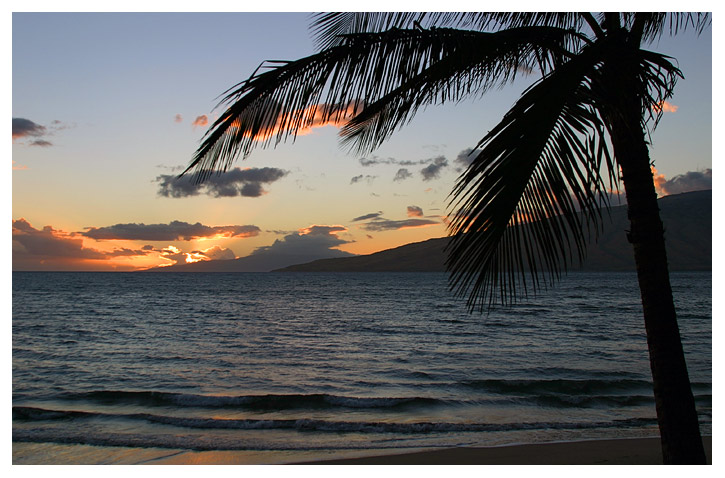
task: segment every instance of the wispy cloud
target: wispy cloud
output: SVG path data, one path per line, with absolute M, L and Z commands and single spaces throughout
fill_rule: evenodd
M 159 175 L 155 181 L 159 183 L 158 196 L 180 198 L 205 194 L 212 197 L 258 197 L 266 193 L 263 186 L 279 180 L 289 173 L 284 170 L 270 167 L 241 169 L 237 167 L 225 172 L 219 173 L 211 173 L 203 183 L 195 183 L 194 176 L 184 176 L 180 178 L 176 175 Z
M 440 224 L 440 222 L 435 220 L 420 218 L 413 218 L 401 220 L 390 220 L 383 218 L 377 218 L 362 225 L 361 228 L 368 231 L 377 231 L 398 230 L 403 229 L 425 227 L 433 225 Z
M 440 156 L 432 159 L 433 162 L 421 170 L 421 174 L 424 181 L 429 181 L 438 178 L 443 168 L 449 165 L 447 161 L 444 156 Z
M 423 217 L 423 209 L 418 206 L 408 206 L 407 209 L 407 213 L 408 217 Z
M 381 211 L 379 211 L 375 213 L 371 213 L 357 217 L 351 220 L 351 222 L 357 222 L 375 218 L 379 217 L 384 213 Z
M 400 168 L 396 173 L 394 179 L 393 177 L 393 181 L 399 182 L 407 179 L 413 176 L 411 172 L 406 168 Z
M 456 171 L 460 172 L 468 168 L 468 167 L 475 158 L 474 150 L 471 148 L 467 148 L 459 152 L 457 156 L 453 161 Z
M 27 139 L 31 141 L 24 143 L 29 146 L 48 147 L 53 146 L 53 143 L 46 139 L 45 136 L 50 136 L 57 132 L 73 127 L 58 120 L 53 120 L 50 124 L 50 126 L 46 126 L 36 123 L 29 119 L 16 117 L 18 118 L 12 118 L 12 141 Z
M 201 115 L 196 117 L 196 118 L 192 123 L 192 125 L 196 127 L 197 126 L 202 127 L 207 126 L 209 122 L 208 117 L 207 115 Z M 177 115 L 178 118 L 181 115 Z
M 189 241 L 202 238 L 246 238 L 256 236 L 260 233 L 260 228 L 254 225 L 243 225 L 209 226 L 198 223 L 192 224 L 180 221 L 173 221 L 168 224 L 154 224 L 132 223 L 120 224 L 104 227 L 90 227 L 78 234 L 97 240 L 133 240 L 156 241 Z
M 376 177 L 377 176 L 367 175 L 361 175 L 363 174 L 355 176 L 350 180 L 350 184 L 355 184 L 364 180 L 368 182 L 368 184 L 372 183 Z

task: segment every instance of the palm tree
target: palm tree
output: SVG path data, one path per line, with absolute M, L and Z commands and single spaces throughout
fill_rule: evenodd
M 296 61 L 263 63 L 249 78 L 228 90 L 220 104 L 226 108 L 209 130 L 185 173 L 194 170 L 197 182 L 229 166 L 237 157 L 249 155 L 254 147 L 276 145 L 319 121 L 340 122 L 343 142 L 358 152 L 374 150 L 425 105 L 453 102 L 480 95 L 526 74 L 536 78 L 495 128 L 488 132 L 475 147 L 471 165 L 459 178 L 452 193 L 453 218 L 450 223 L 448 257 L 452 288 L 467 297 L 470 310 L 515 302 L 517 298 L 554 283 L 568 267 L 584 258 L 586 246 L 600 232 L 611 189 L 623 182 L 631 227 L 627 235 L 633 247 L 641 293 L 664 463 L 706 463 L 673 303 L 664 243 L 646 137 L 654 129 L 681 73 L 671 58 L 642 48 L 668 31 L 673 34 L 690 27 L 700 32 L 711 24 L 710 14 L 610 13 L 332 13 L 313 16 L 312 30 L 318 42 L 318 53 Z

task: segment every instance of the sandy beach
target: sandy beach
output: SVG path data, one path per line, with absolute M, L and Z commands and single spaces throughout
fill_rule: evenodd
M 663 464 L 659 438 L 635 439 L 598 440 L 571 442 L 519 445 L 483 448 L 456 448 L 395 455 L 320 461 L 311 464 L 388 465 L 568 465 L 650 465 Z M 712 464 L 712 437 L 704 437 L 703 441 L 708 459 L 708 464 Z
M 167 465 L 242 465 L 265 464 L 322 465 L 554 465 L 650 465 L 663 464 L 658 437 L 629 439 L 596 440 L 489 447 L 454 448 L 400 453 L 375 451 L 345 453 L 330 451 L 326 457 L 324 452 L 263 452 L 217 451 L 146 450 L 114 447 L 65 446 L 51 445 L 55 453 L 48 453 L 50 449 L 39 444 L 13 443 L 13 464 L 124 464 Z M 703 437 L 708 463 L 712 464 L 712 437 Z

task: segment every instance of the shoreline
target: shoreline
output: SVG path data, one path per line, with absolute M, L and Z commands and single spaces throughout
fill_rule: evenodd
M 651 438 L 635 438 L 605 439 L 527 444 L 506 445 L 491 447 L 472 447 L 450 448 L 399 454 L 325 460 L 296 463 L 302 465 L 531 465 L 653 465 L 662 464 L 662 456 L 659 437 Z M 708 466 L 712 463 L 712 436 L 703 437 Z
M 336 450 L 296 451 L 201 451 L 100 447 L 84 445 L 66 445 L 27 443 L 13 443 L 13 464 L 126 464 L 161 465 L 258 465 L 262 464 L 279 465 L 603 465 L 607 464 L 648 465 L 663 464 L 659 437 L 651 438 L 625 438 L 505 445 L 489 447 L 438 448 L 427 450 L 404 451 L 396 450 L 367 450 L 345 451 Z M 707 435 L 703 438 L 708 464 L 712 464 L 712 437 Z

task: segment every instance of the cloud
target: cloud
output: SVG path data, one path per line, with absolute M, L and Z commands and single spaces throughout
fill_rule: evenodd
M 97 240 L 133 240 L 156 241 L 188 241 L 201 238 L 246 238 L 256 236 L 261 232 L 259 227 L 251 225 L 207 226 L 200 223 L 192 224 L 179 221 L 173 221 L 168 224 L 150 224 L 136 223 L 118 224 L 106 227 L 90 227 L 78 234 Z
M 308 135 L 313 129 L 328 126 L 340 127 L 362 109 L 362 101 L 352 101 L 346 104 L 331 104 L 323 103 L 315 105 L 267 120 L 273 124 L 262 125 L 259 131 L 253 138 L 257 141 L 263 141 L 284 132 L 291 131 L 296 124 L 306 124 L 307 126 L 296 131 L 295 136 Z M 279 111 L 278 105 L 271 101 L 261 108 L 271 111 Z M 239 121 L 232 123 L 232 128 L 239 128 Z
M 444 156 L 441 156 L 434 158 L 432 163 L 427 166 L 420 171 L 424 181 L 429 181 L 438 178 L 442 169 L 446 167 L 448 163 Z
M 186 264 L 204 261 L 219 260 L 232 260 L 237 257 L 232 250 L 227 248 L 223 248 L 217 245 L 211 247 L 203 250 L 196 250 L 189 252 L 185 252 L 174 246 L 171 245 L 162 249 L 154 249 L 154 251 L 159 253 L 161 258 L 174 262 L 170 265 Z
M 375 156 L 371 158 L 359 158 L 359 161 L 362 166 L 367 167 L 381 164 L 388 165 L 395 165 L 408 166 L 421 165 L 430 163 L 435 160 L 432 158 L 428 159 L 416 160 L 400 160 L 393 158 L 382 158 Z
M 653 175 L 653 179 L 656 191 L 661 194 L 664 194 L 664 191 L 662 189 L 663 185 L 667 182 L 666 178 L 664 174 L 660 174 L 654 166 L 651 166 L 651 170 Z
M 366 180 L 369 184 L 378 176 L 364 175 L 361 174 L 352 178 L 351 177 L 350 184 L 354 184 L 359 182 L 363 180 Z
M 669 101 L 663 101 L 653 106 L 653 109 L 657 112 L 662 111 L 666 113 L 674 113 L 678 111 L 679 106 L 673 104 L 668 102 Z
M 25 219 L 12 220 L 12 242 L 13 270 L 64 270 L 77 269 L 88 263 L 85 261 L 106 261 L 112 258 L 122 256 L 144 256 L 152 252 L 144 249 L 138 250 L 122 248 L 111 251 L 101 251 L 83 246 L 83 239 L 47 225 L 41 230 L 36 229 Z
M 12 163 L 12 170 L 27 170 L 28 168 L 28 167 L 24 165 L 20 165 L 16 163 L 17 162 L 13 160 Z
M 192 251 L 192 254 L 196 254 L 204 256 L 210 260 L 232 260 L 236 258 L 235 253 L 230 249 L 221 247 L 216 245 L 209 248 L 202 250 Z
M 381 211 L 376 212 L 378 213 L 371 213 L 361 216 L 355 218 L 351 220 L 351 222 L 355 222 L 362 221 L 379 217 L 384 213 Z
M 406 168 L 402 168 L 397 171 L 397 172 L 394 178 L 393 177 L 393 181 L 402 181 L 411 177 L 412 177 L 412 173 Z
M 56 132 L 72 127 L 58 120 L 53 120 L 48 127 L 36 123 L 26 118 L 12 118 L 12 139 L 14 143 L 16 139 L 27 139 L 36 138 L 26 144 L 29 146 L 48 147 L 54 144 L 42 136 L 52 135 Z
M 199 115 L 192 123 L 193 126 L 203 126 L 201 127 L 207 126 L 209 122 L 208 120 L 208 116 L 206 115 Z
M 472 154 L 475 150 L 471 148 L 467 148 L 459 152 L 457 156 L 453 161 L 457 172 L 460 172 L 468 168 L 468 167 L 472 162 L 475 159 L 476 155 Z
M 194 176 L 160 175 L 154 180 L 159 183 L 158 195 L 165 197 L 181 198 L 203 194 L 213 197 L 258 197 L 266 193 L 262 185 L 272 183 L 286 176 L 289 172 L 281 169 L 268 167 L 260 168 L 252 168 L 242 169 L 236 167 L 225 172 L 217 173 L 211 173 L 203 183 L 195 183 Z
M 363 230 L 371 231 L 375 231 L 398 230 L 402 229 L 424 227 L 439 224 L 439 222 L 430 219 L 414 218 L 402 220 L 390 220 L 382 218 L 377 218 L 361 226 Z
M 32 137 L 39 137 L 47 134 L 47 128 L 28 119 L 22 118 L 12 118 L 12 139 L 14 140 L 19 138 Z
M 272 245 L 258 248 L 249 256 L 267 255 L 272 256 L 297 256 L 307 258 L 304 260 L 313 260 L 321 258 L 340 257 L 351 256 L 352 254 L 333 248 L 352 242 L 337 237 L 338 233 L 347 232 L 347 228 L 340 225 L 312 225 L 287 235 L 281 239 L 276 240 Z
M 684 174 L 675 176 L 671 180 L 666 180 L 664 175 L 660 174 L 652 167 L 655 178 L 655 185 L 658 192 L 662 195 L 668 195 L 694 191 L 705 190 L 712 189 L 712 169 L 706 169 L 703 171 L 691 171 Z
M 183 116 L 180 114 L 176 114 L 174 118 L 174 122 L 179 123 L 181 123 L 183 120 Z
M 408 206 L 407 209 L 407 213 L 408 217 L 422 217 L 423 215 L 423 209 L 417 206 Z

